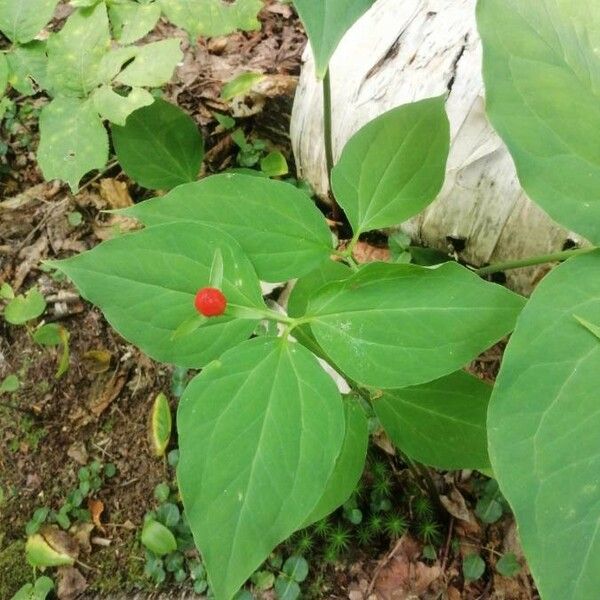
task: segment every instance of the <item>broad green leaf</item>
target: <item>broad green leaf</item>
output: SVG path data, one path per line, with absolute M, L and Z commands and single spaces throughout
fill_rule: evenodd
M 438 97 L 398 107 L 374 119 L 352 136 L 344 148 L 339 161 L 332 171 L 332 187 L 337 200 L 351 223 L 355 234 L 366 231 L 396 225 L 417 214 L 435 199 L 443 184 L 449 147 L 449 124 L 445 111 L 445 98 Z
M 282 575 L 277 577 L 275 584 L 275 590 L 278 600 L 295 600 L 300 597 L 301 590 L 297 582 L 290 578 Z
M 322 79 L 325 75 L 331 58 L 343 36 L 350 28 L 371 6 L 374 0 L 293 0 L 294 5 L 304 25 L 308 35 L 314 56 L 317 76 Z
M 112 126 L 113 141 L 118 158 L 125 172 L 139 184 L 151 189 L 168 189 L 196 180 L 204 154 L 202 137 L 194 120 L 178 107 L 158 98 L 149 106 L 137 110 L 129 116 L 124 127 Z
M 600 467 L 600 414 L 598 410 L 598 391 L 600 387 L 600 340 L 572 317 L 576 315 L 590 323 L 600 323 L 600 252 L 596 251 L 564 262 L 541 281 L 519 318 L 515 331 L 507 347 L 488 413 L 488 429 L 490 458 L 496 478 L 517 519 L 521 541 L 532 572 L 543 598 L 549 600 L 587 600 L 595 596 L 600 586 L 600 488 L 596 480 Z
M 600 242 L 600 137 L 596 134 L 600 127 L 600 20 L 597 3 L 591 0 L 480 0 L 478 7 L 478 24 L 484 47 L 484 74 L 487 110 L 492 123 L 507 145 L 516 164 L 520 182 L 531 199 L 538 203 L 553 219 L 596 243 Z
M 9 70 L 9 66 L 6 57 L 5 53 L 0 52 L 0 97 L 3 95 L 5 91 L 8 84 Z
M 485 563 L 479 555 L 473 553 L 464 557 L 463 562 L 463 575 L 466 580 L 471 581 L 479 579 L 485 573 Z
M 284 281 L 304 274 L 314 268 L 332 253 L 331 235 L 325 221 L 308 196 L 290 184 L 239 174 L 220 174 L 203 179 L 195 183 L 179 187 L 163 197 L 155 198 L 126 209 L 122 213 L 139 219 L 147 225 L 184 220 L 190 220 L 210 223 L 226 231 L 236 239 L 253 262 L 261 280 L 273 282 Z
M 100 65 L 103 57 L 108 51 L 110 47 L 110 34 L 106 7 L 105 3 L 100 3 L 93 8 L 77 10 L 70 16 L 60 32 L 52 35 L 47 41 L 48 59 L 48 75 L 51 91 L 55 94 L 61 94 L 69 96 L 85 96 L 98 85 L 104 82 L 100 75 Z
M 344 436 L 344 416 L 341 398 L 334 383 L 311 354 L 300 345 L 277 338 L 259 337 L 239 345 L 208 366 L 190 383 L 179 405 L 178 424 L 181 456 L 178 468 L 178 480 L 184 505 L 194 537 L 204 559 L 212 588 L 217 598 L 228 600 L 269 555 L 273 548 L 300 527 L 319 500 L 336 462 Z
M 172 0 L 160 0 L 163 12 L 167 18 L 179 27 L 187 31 L 190 36 L 196 38 L 202 36 L 209 37 L 224 36 L 239 30 L 248 31 L 260 29 L 260 23 L 257 17 L 263 6 L 262 0 L 235 0 L 230 3 L 226 3 L 221 0 Z
M 52 264 L 71 278 L 84 297 L 100 307 L 113 327 L 122 335 L 156 360 L 186 367 L 201 367 L 219 356 L 224 351 L 250 336 L 257 323 L 250 320 L 240 320 L 225 316 L 212 318 L 204 325 L 188 335 L 173 339 L 173 334 L 182 323 L 195 315 L 194 300 L 197 290 L 207 285 L 215 248 L 221 249 L 224 266 L 223 291 L 230 305 L 248 307 L 264 308 L 258 280 L 252 267 L 233 238 L 209 226 L 195 223 L 175 223 L 151 228 L 104 242 L 90 251 L 69 259 Z
M 33 338 L 35 342 L 43 346 L 55 347 L 61 344 L 62 339 L 60 331 L 61 327 L 55 323 L 50 323 L 38 328 L 33 335 Z
M 284 564 L 282 569 L 283 573 L 293 580 L 299 583 L 303 582 L 307 578 L 309 570 L 308 562 L 301 556 L 290 556 Z
M 50 20 L 58 3 L 58 0 L 0 0 L 0 31 L 6 35 L 12 42 L 19 43 L 25 43 L 31 41 Z
M 265 78 L 264 74 L 256 72 L 246 72 L 239 75 L 224 85 L 221 94 L 221 100 L 228 101 L 239 95 L 243 95 L 250 91 L 255 84 Z
M 93 102 L 60 95 L 41 111 L 39 123 L 40 129 L 40 141 L 38 149 L 38 161 L 46 180 L 58 179 L 68 182 L 73 192 L 77 190 L 81 178 L 90 171 L 104 167 L 108 159 L 108 135 L 94 106 Z
M 153 553 L 158 556 L 163 556 L 177 550 L 177 542 L 172 532 L 164 525 L 153 519 L 147 519 L 144 524 L 141 535 L 141 541 L 144 546 Z
M 33 41 L 27 44 L 15 46 L 6 55 L 9 67 L 9 84 L 22 95 L 31 95 L 35 93 L 36 89 L 34 83 L 43 88 L 47 87 L 47 66 L 48 60 L 46 54 L 46 43 L 39 41 Z
M 175 68 L 182 58 L 183 54 L 180 48 L 180 40 L 173 38 L 143 45 L 138 50 L 133 61 L 122 70 L 116 78 L 117 82 L 130 87 L 159 87 L 167 83 L 171 78 Z
M 68 554 L 64 550 L 52 547 L 46 539 L 41 534 L 37 533 L 28 537 L 25 548 L 26 556 L 27 560 L 32 567 L 52 567 L 69 565 L 73 565 L 75 561 L 73 557 Z
M 288 174 L 289 168 L 284 155 L 278 151 L 273 151 L 260 160 L 261 171 L 270 177 L 279 177 Z
M 320 500 L 303 525 L 307 526 L 327 516 L 347 501 L 355 490 L 363 472 L 369 438 L 367 419 L 363 408 L 357 400 L 350 396 L 344 404 L 345 416 L 345 437 L 333 471 L 326 485 Z
M 457 370 L 510 332 L 524 303 L 523 298 L 498 285 L 485 282 L 469 270 L 456 263 L 448 263 L 432 268 L 403 264 L 370 263 L 347 280 L 329 284 L 320 290 L 308 307 L 308 314 L 312 316 L 311 328 L 319 344 L 346 375 L 360 384 L 381 388 L 400 388 L 428 382 Z
M 35 288 L 31 288 L 23 295 L 19 295 L 12 299 L 7 305 L 4 310 L 4 319 L 9 323 L 13 325 L 21 325 L 40 316 L 44 311 L 46 307 L 46 303 L 42 294 Z
M 4 378 L 4 380 L 0 384 L 0 393 L 11 393 L 18 390 L 20 386 L 20 382 L 16 374 L 11 374 Z
M 126 97 L 116 92 L 109 85 L 103 85 L 95 90 L 92 96 L 96 110 L 100 113 L 101 117 L 108 120 L 114 124 L 124 126 L 129 115 L 133 112 L 145 106 L 149 106 L 154 102 L 154 98 L 148 91 L 141 88 L 133 88 Z
M 124 4 L 114 4 L 109 6 L 109 15 L 114 36 L 121 44 L 130 44 L 145 36 L 154 28 L 161 14 L 161 8 L 159 2 L 144 5 L 136 2 L 131 2 Z
M 296 318 L 301 317 L 305 315 L 310 301 L 323 286 L 334 281 L 341 281 L 346 279 L 351 276 L 353 272 L 348 266 L 341 262 L 328 259 L 324 261 L 314 270 L 300 278 L 296 282 L 293 287 L 288 300 L 287 308 L 289 316 Z
M 36 579 L 35 584 L 28 583 L 21 587 L 13 597 L 11 600 L 45 600 L 50 593 L 54 588 L 53 580 L 46 576 L 43 576 Z
M 500 558 L 496 564 L 496 569 L 498 573 L 505 577 L 515 577 L 519 572 L 522 568 L 515 554 L 513 553 L 509 553 L 504 555 Z
M 171 436 L 172 424 L 171 412 L 168 400 L 164 393 L 159 393 L 156 397 L 153 406 L 151 416 L 151 440 L 155 456 L 163 456 L 168 445 Z
M 131 62 L 136 56 L 140 49 L 138 46 L 114 47 L 103 55 L 98 68 L 98 80 L 105 83 L 110 83 L 119 74 L 126 64 Z
M 382 396 L 374 401 L 375 412 L 385 430 L 396 446 L 411 458 L 421 463 L 443 469 L 468 469 L 490 468 L 487 450 L 486 420 L 488 403 L 493 387 L 462 371 L 458 371 L 443 378 L 418 386 L 384 392 Z

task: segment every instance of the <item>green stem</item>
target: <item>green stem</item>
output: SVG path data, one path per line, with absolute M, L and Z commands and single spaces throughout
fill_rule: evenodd
M 328 69 L 323 80 L 323 106 L 324 128 L 324 132 L 325 154 L 328 180 L 331 183 L 331 173 L 334 165 L 333 154 L 332 129 L 332 111 L 331 88 L 330 71 Z
M 595 247 L 583 248 L 570 250 L 518 260 L 498 263 L 481 268 L 475 270 L 475 273 L 481 276 L 509 270 L 538 265 L 552 262 L 563 261 L 571 257 L 586 253 L 598 249 Z

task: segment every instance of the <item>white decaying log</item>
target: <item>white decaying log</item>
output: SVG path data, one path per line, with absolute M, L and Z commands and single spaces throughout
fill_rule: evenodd
M 378 0 L 345 36 L 331 62 L 334 159 L 338 159 L 345 143 L 354 132 L 381 113 L 400 105 L 443 94 L 448 94 L 446 107 L 451 125 L 452 140 L 445 185 L 438 198 L 427 210 L 401 227 L 416 243 L 444 250 L 454 249 L 462 260 L 476 266 L 561 251 L 566 246 L 583 243 L 581 238 L 561 228 L 525 196 L 519 184 L 513 162 L 504 144 L 492 128 L 485 114 L 484 88 L 481 72 L 482 49 L 475 18 L 476 0 Z M 307 180 L 321 197 L 326 197 L 328 188 L 324 157 L 321 84 L 314 78 L 314 65 L 309 46 L 304 57 L 305 62 L 295 100 L 291 129 L 293 147 L 300 176 Z M 509 286 L 527 295 L 548 267 L 534 267 L 507 272 Z

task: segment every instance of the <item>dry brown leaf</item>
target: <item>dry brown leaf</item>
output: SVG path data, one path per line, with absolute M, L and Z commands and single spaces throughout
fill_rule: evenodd
M 453 487 L 451 490 L 449 495 L 440 495 L 440 500 L 445 509 L 454 517 L 462 521 L 469 523 L 475 523 L 476 521 L 468 507 L 464 498 L 457 488 Z
M 384 262 L 389 261 L 390 256 L 390 252 L 388 248 L 382 248 L 371 245 L 366 242 L 359 241 L 356 245 L 354 250 L 353 255 L 357 262 L 361 264 L 366 263 L 380 261 Z
M 126 183 L 117 180 L 112 178 L 105 178 L 100 180 L 100 192 L 101 196 L 112 209 L 117 209 L 126 208 L 133 205 L 133 201 L 129 193 Z
M 89 406 L 91 412 L 98 418 L 118 396 L 126 382 L 126 378 L 125 374 L 116 374 L 108 380 L 98 396 L 92 397 Z
M 94 523 L 86 523 L 78 522 L 69 529 L 69 532 L 77 542 L 84 553 L 89 554 L 92 550 L 90 542 L 90 537 L 94 527 Z
M 76 559 L 79 554 L 79 546 L 72 536 L 52 525 L 46 525 L 41 528 L 39 532 L 49 546 L 59 553 L 68 555 Z
M 375 582 L 374 589 L 382 600 L 407 600 L 411 598 L 421 598 L 432 584 L 443 575 L 439 565 L 429 566 L 418 560 L 420 549 L 418 542 L 406 535 L 400 542 L 395 554 L 390 560 L 379 572 Z
M 72 459 L 80 465 L 85 466 L 88 462 L 88 453 L 84 441 L 77 441 L 70 446 L 67 451 L 67 456 Z
M 96 350 L 90 350 L 84 353 L 82 359 L 82 363 L 86 370 L 96 374 L 105 373 L 110 367 L 112 355 L 107 349 L 98 349 Z
M 83 593 L 88 588 L 88 583 L 80 572 L 75 567 L 61 567 L 58 570 L 57 597 L 61 600 L 73 600 Z
M 88 508 L 90 512 L 93 524 L 95 525 L 97 529 L 104 533 L 105 530 L 101 522 L 100 518 L 104 510 L 104 503 L 98 499 L 94 499 L 90 498 L 88 501 Z

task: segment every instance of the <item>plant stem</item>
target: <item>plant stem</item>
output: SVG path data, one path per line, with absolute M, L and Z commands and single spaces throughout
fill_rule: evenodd
M 552 262 L 563 261 L 571 257 L 590 252 L 597 249 L 596 247 L 589 247 L 563 251 L 551 254 L 532 257 L 531 258 L 498 263 L 484 267 L 475 270 L 475 273 L 481 276 L 508 270 L 538 265 Z
M 327 177 L 328 185 L 332 202 L 332 219 L 339 222 L 342 218 L 342 212 L 338 204 L 333 196 L 331 182 L 331 175 L 334 165 L 333 150 L 332 127 L 332 107 L 331 84 L 330 72 L 328 68 L 325 75 L 322 83 L 323 95 L 323 108 L 324 140 Z
M 328 69 L 323 80 L 323 107 L 324 129 L 324 133 L 325 153 L 327 173 L 329 183 L 331 183 L 331 173 L 334 165 L 333 154 L 332 129 L 332 112 L 330 71 Z

